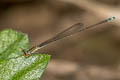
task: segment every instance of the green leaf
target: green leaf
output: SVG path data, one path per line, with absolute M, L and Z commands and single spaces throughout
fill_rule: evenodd
M 27 35 L 24 34 L 20 32 L 16 32 L 16 31 L 9 29 L 7 29 L 0 32 L 0 80 L 38 80 L 38 78 L 40 78 L 46 67 L 50 58 L 50 56 L 46 54 L 45 56 L 45 54 L 33 55 L 29 57 L 24 57 L 22 53 L 21 49 L 28 49 L 29 45 L 29 43 Z
M 23 34 L 24 33 L 14 31 L 11 29 L 7 29 L 0 32 L 0 59 L 5 59 L 15 57 L 22 55 L 21 52 L 22 49 L 27 49 L 29 46 L 29 41 L 27 35 Z

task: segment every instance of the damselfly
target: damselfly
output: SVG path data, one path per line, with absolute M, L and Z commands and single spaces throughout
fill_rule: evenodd
M 111 17 L 111 18 L 106 19 L 95 24 L 85 27 L 84 28 L 82 23 L 79 23 L 75 24 L 61 32 L 55 36 L 45 41 L 38 45 L 33 47 L 26 51 L 27 50 L 23 50 L 23 52 L 24 56 L 28 56 L 34 53 L 40 49 L 44 47 L 48 44 L 56 41 L 64 38 L 74 34 L 78 32 L 84 31 L 85 30 L 96 26 L 107 22 L 111 21 L 115 19 L 115 17 Z

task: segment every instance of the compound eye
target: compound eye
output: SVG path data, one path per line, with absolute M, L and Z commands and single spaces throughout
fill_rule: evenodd
M 22 50 L 25 57 L 26 56 L 27 56 L 28 51 L 24 50 Z

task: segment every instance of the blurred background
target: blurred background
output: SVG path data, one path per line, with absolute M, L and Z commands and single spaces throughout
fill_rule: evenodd
M 0 30 L 8 28 L 11 28 L 22 32 L 28 34 L 30 41 L 30 47 L 37 45 L 46 40 L 52 37 L 63 30 L 74 24 L 79 22 L 84 23 L 85 26 L 87 26 L 108 18 L 114 16 L 116 17 L 116 20 L 103 24 L 72 36 L 50 44 L 44 48 L 39 51 L 41 53 L 49 54 L 52 56 L 47 68 L 45 72 L 40 80 L 120 80 L 120 26 L 120 14 L 120 0 L 0 0 Z

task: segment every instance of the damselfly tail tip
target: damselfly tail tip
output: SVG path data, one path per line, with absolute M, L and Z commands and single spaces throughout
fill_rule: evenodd
M 107 19 L 108 22 L 113 20 L 117 17 L 114 17 L 114 16 Z

